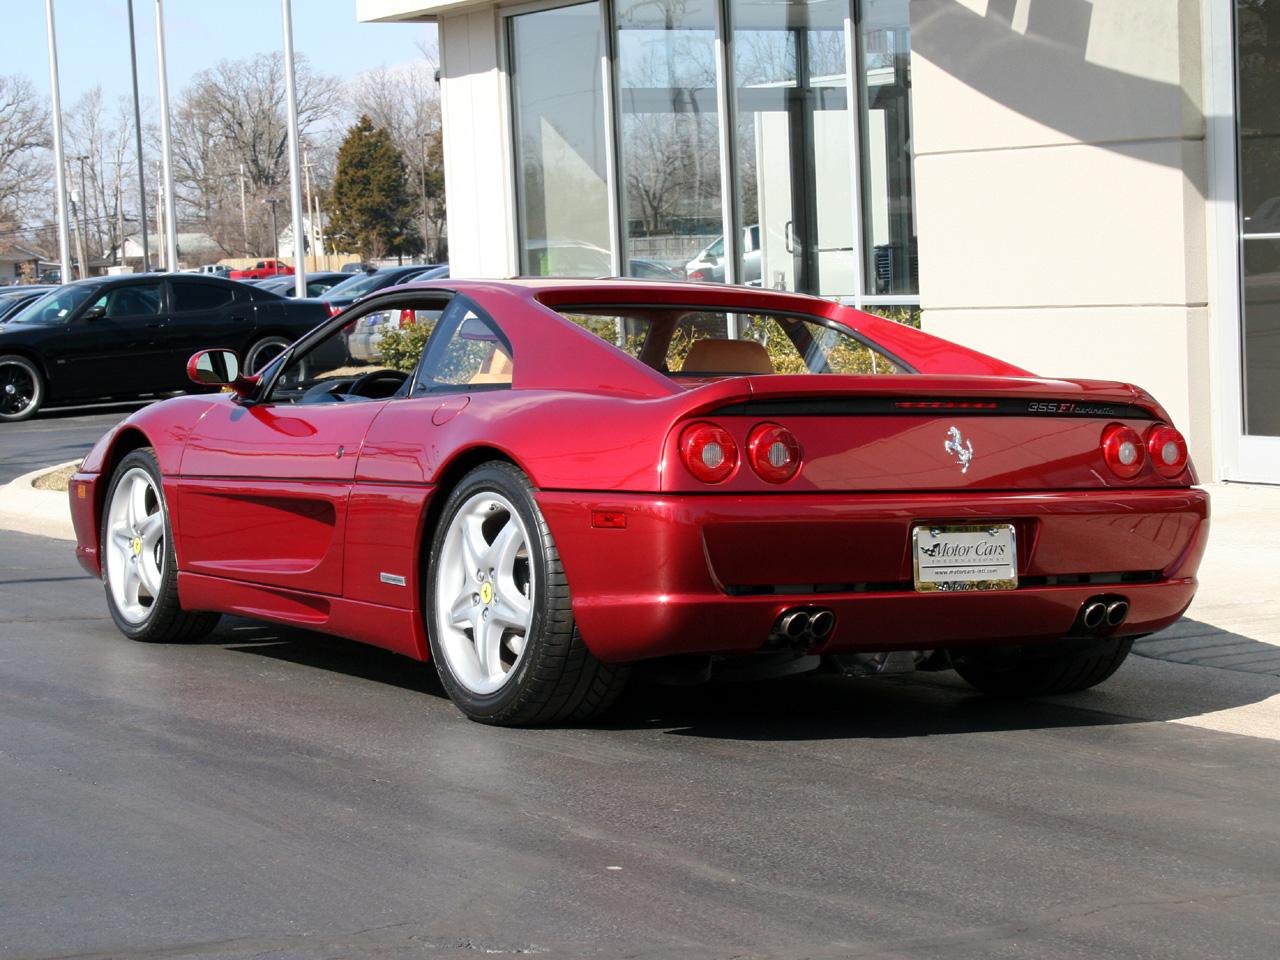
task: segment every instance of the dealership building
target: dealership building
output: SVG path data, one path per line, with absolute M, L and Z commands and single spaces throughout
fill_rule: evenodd
M 454 276 L 671 274 L 808 292 L 897 317 L 918 312 L 923 328 L 1043 374 L 1137 382 L 1156 394 L 1188 436 L 1202 477 L 1280 483 L 1280 57 L 1280 0 L 544 0 L 507 4 L 484 0 L 355 0 L 359 20 L 438 22 L 450 258 Z

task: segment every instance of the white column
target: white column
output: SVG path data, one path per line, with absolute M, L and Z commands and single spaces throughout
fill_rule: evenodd
M 53 0 L 46 0 L 46 11 L 51 90 L 51 104 L 56 174 L 56 203 L 58 226 L 58 240 L 62 282 L 69 282 L 71 278 L 71 257 L 67 218 L 67 202 L 59 76 L 57 58 Z
M 163 200 L 165 210 L 165 224 L 166 270 L 177 271 L 178 265 L 176 211 L 172 173 L 172 153 L 170 111 L 168 90 L 164 24 L 162 0 L 156 0 L 156 34 L 160 107 L 161 117 Z
M 291 205 L 293 224 L 294 263 L 295 275 L 295 295 L 300 298 L 306 296 L 306 286 L 305 239 L 303 217 L 304 212 L 300 171 L 300 158 L 298 116 L 291 9 L 291 0 L 281 0 L 283 26 L 286 91 L 288 122 L 288 141 Z

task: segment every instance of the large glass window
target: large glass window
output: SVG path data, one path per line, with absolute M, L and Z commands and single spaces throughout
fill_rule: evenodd
M 737 203 L 744 236 L 740 245 L 740 282 L 834 296 L 854 296 L 857 292 L 853 191 L 854 179 L 851 119 L 848 110 L 846 24 L 850 6 L 840 0 L 797 0 L 766 4 L 753 0 L 731 0 L 737 111 L 736 133 Z
M 698 274 L 697 279 L 724 280 L 723 258 L 700 258 L 700 252 L 723 231 L 715 52 L 717 9 L 714 0 L 621 0 L 616 4 L 621 206 L 626 239 L 624 273 L 645 276 Z M 694 260 L 705 264 L 705 270 L 693 265 Z
M 517 192 L 520 270 L 523 275 L 599 276 L 612 274 L 602 65 L 605 45 L 599 3 L 591 2 L 510 17 L 508 30 Z
M 521 270 L 525 274 L 603 275 L 618 262 L 627 276 L 743 282 L 890 307 L 917 303 L 918 287 L 910 101 L 910 0 L 614 0 L 611 44 L 604 44 L 597 2 L 508 17 L 508 32 L 515 124 Z M 623 249 L 612 259 L 611 229 L 617 232 Z M 602 52 L 613 58 L 609 75 L 598 69 Z M 722 103 L 734 111 L 727 124 L 718 112 Z M 726 221 L 732 224 L 735 242 L 726 244 Z M 732 88 L 728 95 L 716 85 L 721 75 Z M 615 84 L 606 101 L 605 75 Z
M 914 204 L 910 105 L 909 0 L 859 0 L 857 21 L 862 109 L 861 122 L 861 181 L 866 295 L 918 294 L 918 271 Z
M 1275 93 L 1280 87 L 1280 3 L 1275 0 L 1237 0 L 1240 198 L 1242 220 L 1244 425 L 1246 435 L 1280 437 L 1280 100 Z

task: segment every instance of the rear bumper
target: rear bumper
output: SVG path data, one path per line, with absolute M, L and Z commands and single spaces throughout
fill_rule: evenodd
M 572 586 L 575 618 L 587 646 L 602 660 L 620 661 L 678 654 L 751 652 L 763 646 L 778 615 L 792 606 L 823 606 L 835 612 L 838 625 L 819 651 L 926 649 L 1052 640 L 1067 635 L 1084 600 L 1102 593 L 1125 595 L 1131 606 L 1120 635 L 1148 634 L 1175 621 L 1191 602 L 1208 527 L 1208 496 L 1202 490 L 1074 491 L 1026 494 L 622 495 L 543 492 L 538 497 Z M 1018 527 L 1019 589 L 1007 592 L 919 594 L 911 585 L 910 530 L 917 523 L 1007 521 Z M 626 529 L 595 529 L 590 521 L 592 509 L 625 512 Z

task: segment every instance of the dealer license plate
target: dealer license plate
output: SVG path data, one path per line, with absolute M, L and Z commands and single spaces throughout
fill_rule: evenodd
M 982 525 L 916 525 L 913 530 L 914 585 L 918 592 L 955 591 L 1008 590 L 1017 588 L 1015 531 L 1012 524 L 998 523 Z

